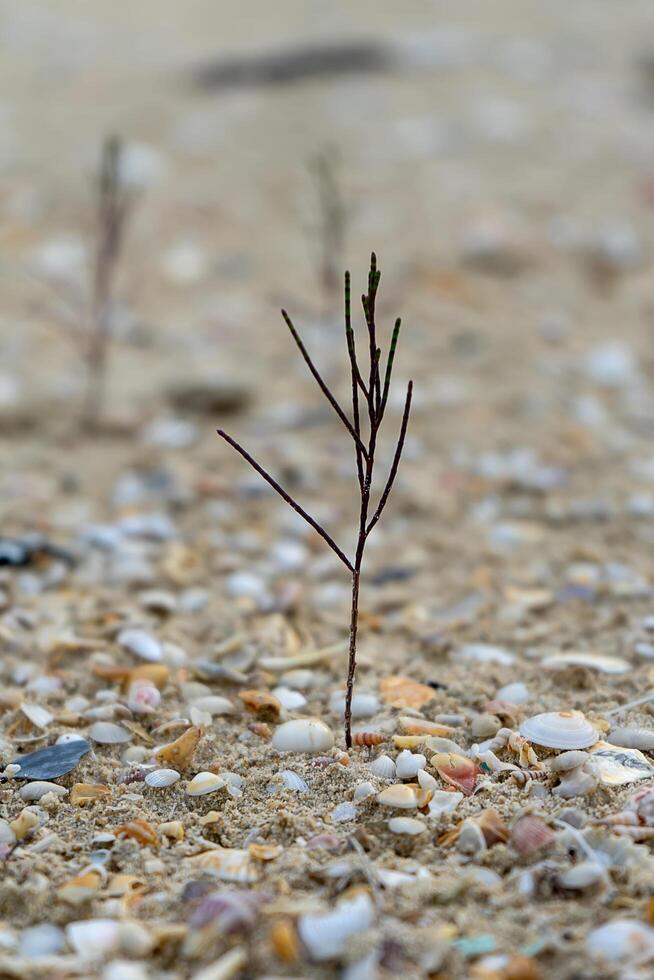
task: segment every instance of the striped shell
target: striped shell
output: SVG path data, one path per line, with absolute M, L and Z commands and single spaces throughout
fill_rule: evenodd
M 521 857 L 526 858 L 536 854 L 541 851 L 552 846 L 556 839 L 554 833 L 541 818 L 531 815 L 526 815 L 519 818 L 513 825 L 511 833 L 511 845 Z
M 395 763 L 388 755 L 382 754 L 372 761 L 369 765 L 369 770 L 376 776 L 381 779 L 389 780 L 395 778 L 396 771 L 396 767 Z
M 149 786 L 155 788 L 164 788 L 172 785 L 180 779 L 180 774 L 176 771 L 172 769 L 158 769 L 148 773 L 145 777 L 145 783 Z
M 598 732 L 582 713 L 577 711 L 559 711 L 539 714 L 525 720 L 520 727 L 520 734 L 531 742 L 544 747 L 563 749 L 583 749 L 593 745 L 599 740 Z
M 291 770 L 282 770 L 279 774 L 285 788 L 300 793 L 309 792 L 309 787 L 305 780 L 295 772 Z

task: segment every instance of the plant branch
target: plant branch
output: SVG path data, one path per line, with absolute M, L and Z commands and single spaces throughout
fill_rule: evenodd
M 316 531 L 337 555 L 350 572 L 354 572 L 354 566 L 326 530 L 293 499 L 288 493 L 244 448 L 223 430 L 217 429 L 217 434 L 230 444 L 297 513 Z
M 357 473 L 360 490 L 363 491 L 363 454 L 360 447 L 361 437 L 357 376 L 358 371 L 354 333 L 351 322 L 351 306 L 350 273 L 346 270 L 344 281 L 345 309 L 345 327 L 347 348 L 350 360 L 351 370 L 352 396 L 353 421 L 355 432 L 358 438 L 355 442 Z
M 409 380 L 404 409 L 399 436 L 394 456 L 386 485 L 380 498 L 377 508 L 366 529 L 366 538 L 380 518 L 390 494 L 397 472 L 402 453 L 410 414 L 413 386 L 413 382 Z

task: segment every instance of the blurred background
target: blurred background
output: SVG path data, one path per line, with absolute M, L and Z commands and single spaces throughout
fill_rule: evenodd
M 469 2 L 329 3 L 301 0 L 262 2 L 143 0 L 131 5 L 99 0 L 0 2 L 0 391 L 6 439 L 15 431 L 73 430 L 84 392 L 84 332 L 93 329 L 93 280 L 97 238 L 97 178 L 103 140 L 112 133 L 122 138 L 121 181 L 129 188 L 130 214 L 107 309 L 113 340 L 106 371 L 105 423 L 137 440 L 174 447 L 211 433 L 224 414 L 249 409 L 256 440 L 276 428 L 292 429 L 298 404 L 313 412 L 317 399 L 277 312 L 286 305 L 337 388 L 345 360 L 340 331 L 342 269 L 352 267 L 357 294 L 373 247 L 383 270 L 380 312 L 390 326 L 398 311 L 406 317 L 398 380 L 417 375 L 415 434 L 428 458 L 524 439 L 524 431 L 556 458 L 566 425 L 592 426 L 616 377 L 630 380 L 635 356 L 651 363 L 651 218 L 654 201 L 654 42 L 648 34 L 652 6 L 645 0 L 620 5 L 602 0 Z

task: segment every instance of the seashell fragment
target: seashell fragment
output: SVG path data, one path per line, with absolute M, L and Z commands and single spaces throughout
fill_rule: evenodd
M 418 797 L 415 789 L 411 786 L 404 784 L 393 784 L 380 792 L 377 796 L 377 800 L 380 804 L 401 809 L 415 809 L 418 805 Z
M 158 662 L 162 660 L 163 653 L 160 643 L 153 635 L 142 629 L 136 628 L 127 628 L 120 631 L 117 637 L 118 644 L 126 650 L 138 657 L 149 662 Z
M 111 790 L 108 786 L 101 784 L 94 784 L 78 783 L 73 785 L 70 797 L 70 801 L 73 805 L 80 806 L 111 796 Z
M 428 814 L 430 818 L 434 818 L 439 817 L 443 814 L 453 812 L 459 804 L 464 798 L 463 792 L 453 792 L 442 790 L 436 790 L 433 794 L 428 806 Z
M 629 662 L 621 658 L 581 651 L 567 651 L 547 657 L 541 661 L 541 666 L 547 669 L 564 669 L 570 666 L 585 667 L 605 674 L 623 674 L 631 668 Z
M 557 875 L 557 884 L 564 889 L 576 891 L 582 891 L 587 888 L 596 886 L 601 882 L 607 883 L 607 868 L 597 860 L 585 860 Z
M 458 649 L 454 655 L 455 659 L 465 661 L 469 661 L 481 663 L 490 663 L 508 666 L 514 663 L 516 657 L 511 652 L 502 648 L 490 644 L 480 643 L 470 643 L 464 645 Z
M 353 695 L 351 706 L 351 718 L 358 719 L 370 717 L 376 714 L 380 709 L 380 701 L 376 695 L 368 693 L 357 693 Z M 343 692 L 336 691 L 331 697 L 329 704 L 330 710 L 342 717 L 344 716 L 345 706 L 345 696 Z
M 239 697 L 246 707 L 265 721 L 275 721 L 280 717 L 281 711 L 281 703 L 278 698 L 268 691 L 251 689 L 239 692 Z
M 517 705 L 521 705 L 526 704 L 529 700 L 529 692 L 527 686 L 522 682 L 514 682 L 504 686 L 497 691 L 496 696 L 497 700 L 505 701 Z
M 472 795 L 480 769 L 472 759 L 452 753 L 437 753 L 430 761 L 443 780 L 455 786 L 467 796 Z
M 578 796 L 583 796 L 592 793 L 597 787 L 599 783 L 599 775 L 591 762 L 587 764 L 564 773 L 560 783 L 552 790 L 553 794 L 564 799 L 569 799 Z
M 206 795 L 217 791 L 226 788 L 226 781 L 220 776 L 211 772 L 204 771 L 199 773 L 187 784 L 186 791 L 187 795 L 194 797 Z
M 279 774 L 286 789 L 288 789 L 300 793 L 309 792 L 309 787 L 305 780 L 295 772 L 291 770 L 282 770 Z
M 636 749 L 650 752 L 654 751 L 654 731 L 639 727 L 615 727 L 605 739 L 610 744 L 632 749 Z
M 178 820 L 165 822 L 158 825 L 158 833 L 171 840 L 180 841 L 184 839 L 185 833 L 182 822 Z
M 296 719 L 284 723 L 277 728 L 272 738 L 272 747 L 279 752 L 297 752 L 316 753 L 328 751 L 334 745 L 334 735 L 327 725 L 319 719 Z
M 389 820 L 387 825 L 391 832 L 397 834 L 404 834 L 412 836 L 416 836 L 422 833 L 427 829 L 425 824 L 421 821 L 417 819 L 408 817 L 396 817 Z
M 511 845 L 522 858 L 532 857 L 549 848 L 555 843 L 556 838 L 554 833 L 541 818 L 531 815 L 525 815 L 516 820 L 511 830 Z
M 357 802 L 375 795 L 376 791 L 373 785 L 368 782 L 363 782 L 358 785 L 355 790 L 353 796 L 354 801 Z
M 383 701 L 393 707 L 400 708 L 410 708 L 418 710 L 435 699 L 435 690 L 427 685 L 416 682 L 403 676 L 392 675 L 381 680 L 380 689 Z
M 102 882 L 101 874 L 97 871 L 92 871 L 76 876 L 57 888 L 56 892 L 59 898 L 71 905 L 75 906 L 80 905 L 94 897 L 99 890 Z
M 201 729 L 195 725 L 185 731 L 178 739 L 160 748 L 155 754 L 155 759 L 160 765 L 178 769 L 185 769 L 190 762 L 201 737 Z
M 44 781 L 33 781 L 25 784 L 20 790 L 19 795 L 25 801 L 38 801 L 43 796 L 51 792 L 60 797 L 67 795 L 68 790 L 64 787 L 55 783 Z
M 591 955 L 620 965 L 622 972 L 628 964 L 634 965 L 649 963 L 654 956 L 654 929 L 635 919 L 617 918 L 591 931 L 586 938 L 586 948 Z
M 345 950 L 347 942 L 354 936 L 361 934 L 371 928 L 374 922 L 374 907 L 372 901 L 367 893 L 361 893 L 352 898 L 342 900 L 333 911 L 320 914 L 306 914 L 299 917 L 298 924 L 298 932 L 313 961 L 322 962 L 339 958 Z
M 416 718 L 409 716 L 399 716 L 398 721 L 402 731 L 409 735 L 444 736 L 451 734 L 454 730 L 452 727 L 433 722 L 426 719 Z
M 58 743 L 14 759 L 13 763 L 20 767 L 15 775 L 18 779 L 38 780 L 51 780 L 64 775 L 76 768 L 83 756 L 90 751 L 90 744 L 83 738 L 77 738 L 65 743 Z
M 212 717 L 231 714 L 235 713 L 236 708 L 228 698 L 216 695 L 207 695 L 193 699 L 191 706 Z
M 284 686 L 280 686 L 273 689 L 272 694 L 280 701 L 282 708 L 288 711 L 295 711 L 299 710 L 305 706 L 307 702 L 306 697 L 299 691 Z
M 221 847 L 203 852 L 186 859 L 188 864 L 214 875 L 224 881 L 246 884 L 255 883 L 259 878 L 259 872 L 247 850 Z
M 132 733 L 124 727 L 112 722 L 100 721 L 95 723 L 89 728 L 88 733 L 89 737 L 94 741 L 100 744 L 120 744 L 128 742 L 132 740 Z
M 117 837 L 127 837 L 135 840 L 143 846 L 159 847 L 159 841 L 155 828 L 148 822 L 140 817 L 135 819 L 119 826 L 115 828 L 114 833 Z
M 589 753 L 581 750 L 573 750 L 564 752 L 557 756 L 551 761 L 550 766 L 551 771 L 557 773 L 567 772 L 583 765 L 588 761 L 590 757 Z
M 176 771 L 172 769 L 158 769 L 148 773 L 145 777 L 145 783 L 149 786 L 155 788 L 165 788 L 170 786 L 177 782 L 180 778 L 180 774 Z
M 276 922 L 273 926 L 270 933 L 270 940 L 276 955 L 283 962 L 289 964 L 299 961 L 300 952 L 298 938 L 293 924 L 290 919 L 283 919 Z
M 46 709 L 39 704 L 26 703 L 20 706 L 22 712 L 34 726 L 40 729 L 44 729 L 48 727 L 53 720 L 53 715 Z
M 126 701 L 127 706 L 133 714 L 152 714 L 160 704 L 161 699 L 161 695 L 158 688 L 151 681 L 141 679 L 133 681 L 128 690 Z
M 422 754 L 414 753 L 405 750 L 400 753 L 396 760 L 395 765 L 397 777 L 401 779 L 414 779 L 420 770 L 424 770 L 427 763 L 426 757 Z
M 592 762 L 602 784 L 612 786 L 624 785 L 654 776 L 654 767 L 646 757 L 637 749 L 623 748 L 616 747 L 604 741 L 599 741 L 591 750 L 591 756 Z
M 69 923 L 65 928 L 67 940 L 75 952 L 81 957 L 92 960 L 100 959 L 116 950 L 119 940 L 119 921 L 111 919 L 92 919 Z
M 599 738 L 598 732 L 582 713 L 577 711 L 558 711 L 539 714 L 526 719 L 521 725 L 519 730 L 521 735 L 530 741 L 538 745 L 551 748 L 566 749 L 583 749 L 595 744 Z
M 371 762 L 368 767 L 371 772 L 376 776 L 381 779 L 389 780 L 395 778 L 396 772 L 396 764 L 388 755 L 382 754 Z
M 9 826 L 16 840 L 20 841 L 24 839 L 40 827 L 40 822 L 38 814 L 32 809 L 28 807 L 23 809 L 15 819 L 10 822 Z

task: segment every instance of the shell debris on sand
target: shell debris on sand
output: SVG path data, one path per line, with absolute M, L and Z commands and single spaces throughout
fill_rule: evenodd
M 275 731 L 272 740 L 272 748 L 279 752 L 316 753 L 328 751 L 334 744 L 334 736 L 332 731 L 325 723 L 318 719 L 296 719 L 282 723 Z

